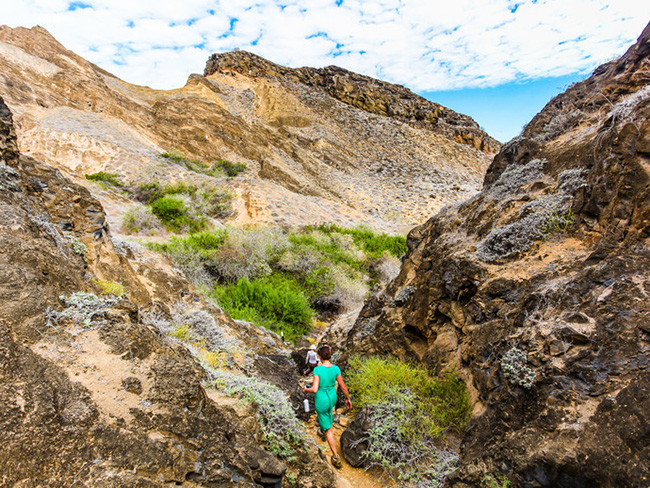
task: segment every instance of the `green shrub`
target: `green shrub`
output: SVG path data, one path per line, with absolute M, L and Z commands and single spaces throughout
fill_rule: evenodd
M 212 168 L 213 172 L 221 170 L 229 177 L 234 177 L 245 171 L 247 167 L 244 163 L 233 163 L 225 160 L 219 159 L 213 164 Z
M 450 371 L 437 378 L 433 377 L 427 371 L 396 359 L 375 357 L 360 358 L 351 358 L 349 376 L 346 381 L 355 398 L 355 407 L 357 411 L 366 405 L 376 405 L 392 395 L 408 390 L 412 393 L 416 406 L 414 414 L 403 426 L 403 434 L 409 436 L 425 434 L 431 437 L 437 437 L 450 430 L 460 432 L 464 428 L 469 417 L 470 409 L 469 395 L 463 381 Z
M 113 281 L 107 280 L 102 280 L 97 278 L 93 278 L 92 282 L 100 289 L 102 295 L 113 295 L 119 297 L 124 297 L 127 293 L 125 287 L 121 283 Z
M 119 174 L 115 173 L 108 173 L 101 171 L 94 173 L 85 175 L 85 178 L 91 181 L 102 183 L 106 183 L 117 187 L 121 187 L 124 185 L 118 180 Z
M 206 226 L 206 219 L 199 215 L 192 215 L 190 209 L 186 204 L 184 200 L 174 195 L 166 195 L 154 201 L 151 206 L 152 213 L 158 217 L 167 227 L 171 231 L 180 231 L 188 228 L 190 232 L 197 232 L 203 230 Z
M 152 235 L 156 233 L 162 226 L 160 219 L 152 213 L 151 208 L 140 204 L 135 204 L 126 211 L 123 217 L 122 224 L 123 229 L 127 235 L 134 234 L 141 234 Z
M 363 455 L 374 465 L 380 466 L 388 470 L 390 476 L 399 480 L 401 486 L 435 487 L 442 486 L 445 477 L 454 470 L 459 456 L 455 451 L 441 446 L 440 438 L 449 431 L 461 432 L 467 423 L 470 412 L 469 395 L 464 383 L 450 370 L 439 377 L 432 377 L 427 371 L 396 359 L 373 357 L 361 358 L 351 358 L 346 381 L 354 400 L 356 412 L 365 407 L 368 411 L 370 428 L 364 438 L 368 446 Z
M 235 177 L 246 170 L 247 166 L 242 163 L 234 163 L 221 159 L 219 159 L 211 166 L 201 161 L 189 159 L 176 149 L 173 148 L 167 152 L 163 153 L 159 156 L 173 163 L 184 167 L 190 171 L 215 177 L 225 175 L 229 177 Z
M 347 228 L 339 226 L 335 224 L 321 224 L 315 227 L 315 228 L 328 235 L 335 233 L 350 235 L 358 246 L 372 259 L 379 259 L 386 251 L 396 257 L 401 257 L 407 252 L 406 237 L 399 235 L 392 236 L 385 233 L 377 233 L 366 227 Z
M 294 340 L 309 332 L 313 318 L 313 312 L 305 295 L 290 281 L 279 278 L 269 278 L 250 281 L 243 279 L 239 280 L 236 284 L 223 287 L 215 287 L 214 292 L 220 303 L 233 318 L 255 322 L 277 333 L 283 332 L 286 339 Z

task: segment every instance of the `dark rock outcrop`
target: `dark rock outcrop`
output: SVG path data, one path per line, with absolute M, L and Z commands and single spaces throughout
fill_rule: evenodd
M 203 75 L 208 76 L 216 72 L 234 72 L 253 77 L 261 77 L 282 78 L 324 90 L 331 96 L 347 104 L 374 114 L 391 117 L 419 128 L 425 128 L 445 136 L 457 142 L 469 145 L 485 152 L 492 153 L 499 150 L 500 143 L 487 135 L 471 117 L 461 114 L 423 98 L 401 85 L 393 84 L 355 73 L 336 66 L 330 66 L 320 69 L 305 67 L 293 69 L 274 64 L 252 53 L 240 50 L 211 55 L 206 65 Z
M 420 361 L 435 370 L 454 367 L 469 385 L 475 412 L 462 442 L 460 467 L 447 481 L 454 488 L 481 486 L 485 476 L 505 476 L 516 487 L 645 487 L 649 483 L 650 427 L 650 332 L 650 250 L 650 86 L 650 25 L 622 58 L 597 68 L 591 77 L 552 100 L 521 134 L 503 147 L 487 173 L 482 193 L 462 204 L 447 208 L 408 235 L 409 248 L 400 274 L 383 293 L 369 299 L 347 338 L 346 354 L 391 354 Z
M 371 426 L 369 416 L 368 410 L 363 408 L 356 416 L 340 437 L 341 449 L 344 457 L 349 464 L 355 468 L 366 467 L 369 465 L 368 459 L 364 457 L 364 453 L 368 447 L 368 443 L 365 439 Z

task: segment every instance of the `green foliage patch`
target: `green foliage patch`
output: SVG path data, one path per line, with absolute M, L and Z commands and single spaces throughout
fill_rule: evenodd
M 386 399 L 406 390 L 410 391 L 416 404 L 414 415 L 402 426 L 402 433 L 406 439 L 413 439 L 423 434 L 435 438 L 449 431 L 462 432 L 469 418 L 470 408 L 469 395 L 463 381 L 452 371 L 448 371 L 439 377 L 434 377 L 427 371 L 394 358 L 372 357 L 356 357 L 351 359 L 349 372 L 346 381 L 355 398 L 355 407 L 357 411 L 367 405 L 371 407 L 380 403 Z
M 118 187 L 122 187 L 123 185 L 118 179 L 120 174 L 114 173 L 108 173 L 101 171 L 94 173 L 85 175 L 85 178 L 91 181 L 100 183 L 109 184 Z
M 283 332 L 286 339 L 294 340 L 309 332 L 313 317 L 313 311 L 306 296 L 295 283 L 277 276 L 250 281 L 241 279 L 233 285 L 224 287 L 216 286 L 214 292 L 219 302 L 233 318 L 254 322 L 278 333 Z
M 469 395 L 464 383 L 450 370 L 435 378 L 425 370 L 392 358 L 369 357 L 365 358 L 355 357 L 350 362 L 346 382 L 355 400 L 354 406 L 357 411 L 364 408 L 368 411 L 370 428 L 366 435 L 367 448 L 363 455 L 374 465 L 382 466 L 401 487 L 437 487 L 442 485 L 446 476 L 455 469 L 458 459 L 456 452 L 444 446 L 443 435 L 449 432 L 462 432 L 469 418 L 470 412 Z
M 229 177 L 234 177 L 247 170 L 247 166 L 242 163 L 233 163 L 222 159 L 218 159 L 213 165 L 212 168 L 213 172 L 220 169 Z
M 183 199 L 173 195 L 166 195 L 152 202 L 151 208 L 152 213 L 158 217 L 167 227 L 170 231 L 180 231 L 186 228 L 191 232 L 201 231 L 206 228 L 207 219 L 201 215 L 193 214 L 190 208 Z
M 242 163 L 234 163 L 221 159 L 219 159 L 211 165 L 204 162 L 187 158 L 181 152 L 174 148 L 161 154 L 160 157 L 173 163 L 184 167 L 190 171 L 214 177 L 224 176 L 235 177 L 246 170 L 247 166 Z
M 295 339 L 309 330 L 308 324 L 315 315 L 323 315 L 350 309 L 361 302 L 369 293 L 369 284 L 377 283 L 383 278 L 377 270 L 377 263 L 398 262 L 397 258 L 405 249 L 404 237 L 373 233 L 367 229 L 349 229 L 332 225 L 322 225 L 284 232 L 278 229 L 239 229 L 231 228 L 202 232 L 183 238 L 173 238 L 167 243 L 149 245 L 154 249 L 165 252 L 173 258 L 195 284 L 206 286 L 228 312 L 236 318 L 253 322 L 278 332 L 284 332 L 286 338 Z M 278 308 L 278 302 L 286 308 Z

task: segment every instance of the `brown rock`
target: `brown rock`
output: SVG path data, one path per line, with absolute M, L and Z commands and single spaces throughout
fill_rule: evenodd
M 503 473 L 514 486 L 556 487 L 561 486 L 646 487 L 650 470 L 644 460 L 650 451 L 650 430 L 646 413 L 650 407 L 650 383 L 647 328 L 650 306 L 647 296 L 650 265 L 648 216 L 650 212 L 650 176 L 647 156 L 648 132 L 642 129 L 650 118 L 647 66 L 650 60 L 650 25 L 622 58 L 602 66 L 589 78 L 554 98 L 527 126 L 522 135 L 504 146 L 487 172 L 482 193 L 457 207 L 445 210 L 411 232 L 400 275 L 385 291 L 367 301 L 344 346 L 345 354 L 388 354 L 420 361 L 435 371 L 453 366 L 468 383 L 476 414 L 462 439 L 460 468 L 446 481 L 450 487 L 481 486 L 485 475 Z M 407 284 L 418 290 L 405 305 L 397 304 L 394 298 Z M 561 215 L 572 216 L 566 228 L 552 232 L 546 227 Z

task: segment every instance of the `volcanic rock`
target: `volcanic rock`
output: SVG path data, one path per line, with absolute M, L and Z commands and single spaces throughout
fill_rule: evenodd
M 462 443 L 460 467 L 447 481 L 454 488 L 481 486 L 484 477 L 503 475 L 516 487 L 648 487 L 650 444 L 650 369 L 649 350 L 650 286 L 650 169 L 650 25 L 623 57 L 597 68 L 591 77 L 551 100 L 518 137 L 504 145 L 487 172 L 481 193 L 461 204 L 451 206 L 411 232 L 400 275 L 384 291 L 369 299 L 346 340 L 345 354 L 390 354 L 420 362 L 435 371 L 453 367 L 467 382 L 475 409 Z

